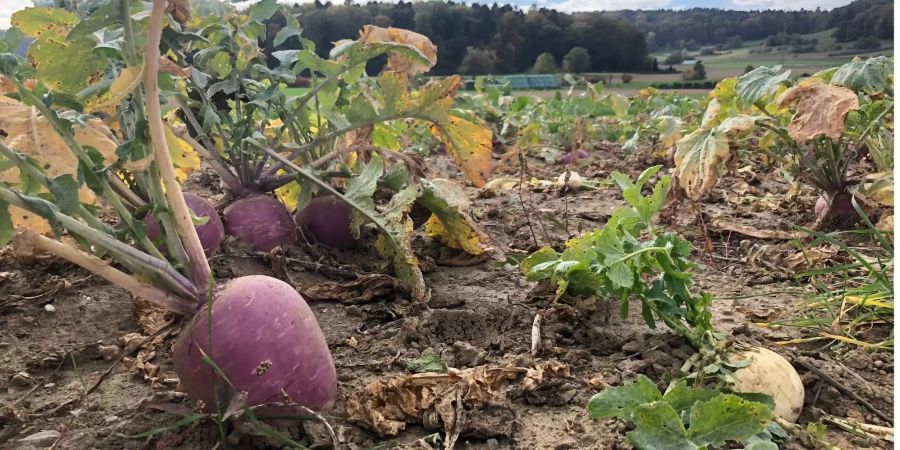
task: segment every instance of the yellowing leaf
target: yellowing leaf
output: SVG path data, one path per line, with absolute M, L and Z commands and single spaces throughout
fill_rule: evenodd
M 444 142 L 450 155 L 476 187 L 482 187 L 490 176 L 491 170 L 491 156 L 493 137 L 490 129 L 456 116 L 448 116 L 448 120 L 435 123 L 432 127 L 432 132 Z
M 187 179 L 187 175 L 200 167 L 200 160 L 199 156 L 189 144 L 176 136 L 170 127 L 164 127 L 167 143 L 172 159 L 173 164 L 176 169 L 176 174 L 179 180 Z
M 66 35 L 78 21 L 76 15 L 62 8 L 38 7 L 31 7 L 20 10 L 14 13 L 11 18 L 11 25 L 16 27 L 26 35 L 30 37 L 53 37 L 59 39 L 64 39 Z
M 718 178 L 719 164 L 729 155 L 729 145 L 724 133 L 716 129 L 705 129 L 701 128 L 684 137 L 678 143 L 674 157 L 676 171 L 680 185 L 688 196 L 694 200 L 698 200 L 713 187 Z
M 841 138 L 844 128 L 844 120 L 849 111 L 859 109 L 859 103 L 856 93 L 846 88 L 827 84 L 816 78 L 811 78 L 783 92 L 779 97 L 777 103 L 782 108 L 796 103 L 795 113 L 788 126 L 788 135 L 801 145 L 818 136 L 826 136 L 833 139 Z
M 865 177 L 859 187 L 859 193 L 867 198 L 885 206 L 894 207 L 894 197 L 893 174 L 889 172 L 880 172 L 878 173 L 870 174 Z
M 465 212 L 470 203 L 461 188 L 448 180 L 438 179 L 430 181 L 422 180 L 424 191 L 417 201 L 431 211 L 432 215 L 425 225 L 425 231 L 429 236 L 436 237 L 449 248 L 460 249 L 472 255 L 479 255 L 491 250 L 486 235 Z
M 288 210 L 293 211 L 297 209 L 299 196 L 301 189 L 301 184 L 295 181 L 278 188 L 275 191 L 276 196 L 284 203 Z
M 611 107 L 613 111 L 617 117 L 623 117 L 627 114 L 630 107 L 630 103 L 626 97 L 620 94 L 614 93 L 610 93 L 608 96 L 610 103 Z
M 6 146 L 35 160 L 42 168 L 47 176 L 51 178 L 67 174 L 77 178 L 78 172 L 78 159 L 44 117 L 40 116 L 37 110 L 9 97 L 0 97 L 0 130 L 2 130 L 2 141 Z M 101 120 L 91 119 L 86 126 L 73 125 L 73 132 L 76 141 L 83 146 L 95 148 L 104 158 L 107 164 L 111 164 L 116 158 L 115 151 L 118 145 L 110 130 Z M 49 225 L 42 219 L 29 212 L 10 207 L 10 212 L 15 226 L 28 228 L 41 234 L 50 231 Z M 15 185 L 20 181 L 20 171 L 14 167 L 0 173 L 0 182 Z M 79 190 L 79 199 L 83 202 L 91 204 L 96 201 L 96 196 L 86 185 Z
M 408 30 L 392 27 L 384 28 L 371 25 L 367 25 L 361 30 L 359 41 L 364 44 L 379 43 L 393 43 L 407 45 L 416 49 L 428 60 L 430 64 L 412 60 L 396 53 L 391 53 L 388 59 L 388 68 L 394 71 L 402 72 L 412 76 L 426 72 L 437 63 L 437 48 L 426 36 Z
M 143 74 L 143 66 L 132 66 L 122 70 L 119 75 L 112 83 L 109 90 L 104 94 L 88 101 L 85 104 L 85 111 L 90 113 L 104 110 L 113 109 L 119 105 L 141 82 Z

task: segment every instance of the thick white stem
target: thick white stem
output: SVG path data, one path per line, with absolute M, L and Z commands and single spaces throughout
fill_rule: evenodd
M 189 317 L 193 314 L 192 302 L 173 295 L 156 287 L 139 281 L 127 274 L 111 266 L 108 262 L 80 250 L 75 247 L 35 233 L 28 229 L 21 231 L 20 239 L 38 249 L 65 259 L 107 280 L 113 284 L 128 291 L 133 295 L 147 300 L 170 311 Z
M 184 200 L 180 184 L 178 183 L 166 140 L 159 98 L 158 74 L 160 54 L 159 48 L 162 31 L 163 19 L 168 0 L 154 0 L 148 28 L 148 37 L 144 52 L 144 85 L 146 96 L 146 109 L 151 143 L 159 172 L 166 190 L 166 197 L 173 215 L 177 232 L 183 243 L 193 277 L 198 289 L 202 291 L 208 291 L 211 271 L 198 235 L 192 221 L 190 211 Z

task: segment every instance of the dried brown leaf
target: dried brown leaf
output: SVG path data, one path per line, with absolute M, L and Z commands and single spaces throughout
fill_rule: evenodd
M 308 300 L 331 301 L 337 301 L 348 304 L 359 304 L 373 301 L 380 298 L 400 293 L 407 295 L 400 280 L 387 275 L 375 273 L 363 275 L 352 281 L 344 283 L 328 282 L 314 285 L 303 291 L 303 296 Z
M 788 127 L 788 135 L 801 145 L 818 136 L 826 136 L 833 139 L 841 138 L 844 128 L 844 120 L 849 111 L 859 109 L 859 103 L 857 95 L 851 90 L 843 87 L 828 84 L 817 78 L 813 78 L 800 83 L 782 93 L 778 99 L 779 107 L 784 108 L 796 103 L 796 110 Z

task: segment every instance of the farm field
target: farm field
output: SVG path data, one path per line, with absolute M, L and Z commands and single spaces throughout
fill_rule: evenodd
M 155 0 L 146 4 L 111 4 L 82 17 L 61 8 L 25 8 L 10 19 L 20 34 L 36 39 L 25 57 L 8 52 L 17 43 L 0 40 L 0 450 L 65 449 L 670 449 L 886 449 L 894 445 L 893 56 L 878 54 L 855 60 L 810 54 L 782 64 L 761 57 L 746 75 L 736 56 L 711 58 L 707 71 L 721 81 L 711 90 L 659 90 L 649 87 L 663 75 L 636 76 L 630 85 L 591 83 L 577 76 L 561 91 L 509 91 L 491 84 L 464 92 L 460 76 L 425 77 L 441 53 L 428 37 L 409 30 L 365 25 L 358 39 L 339 42 L 326 59 L 307 47 L 279 51 L 275 68 L 256 44 L 267 35 L 264 22 L 282 9 L 273 1 L 254 2 L 244 14 L 193 16 L 188 3 Z M 300 18 L 290 14 L 274 40 L 301 35 Z M 366 64 L 379 57 L 387 62 L 379 73 L 366 73 Z M 299 74 L 312 80 L 309 88 L 292 88 Z M 96 37 L 108 35 L 117 41 L 97 46 Z

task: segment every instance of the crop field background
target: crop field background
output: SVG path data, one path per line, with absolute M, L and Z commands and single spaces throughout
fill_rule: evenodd
M 232 5 L 214 0 L 101 0 L 16 6 L 0 36 L 0 449 L 476 449 L 556 450 L 621 449 L 892 449 L 894 434 L 894 63 L 890 1 L 860 0 L 829 11 L 632 11 L 569 13 L 441 2 L 289 5 L 263 0 Z M 515 89 L 503 73 L 555 82 L 553 89 Z M 719 19 L 723 30 L 704 37 L 684 28 Z

